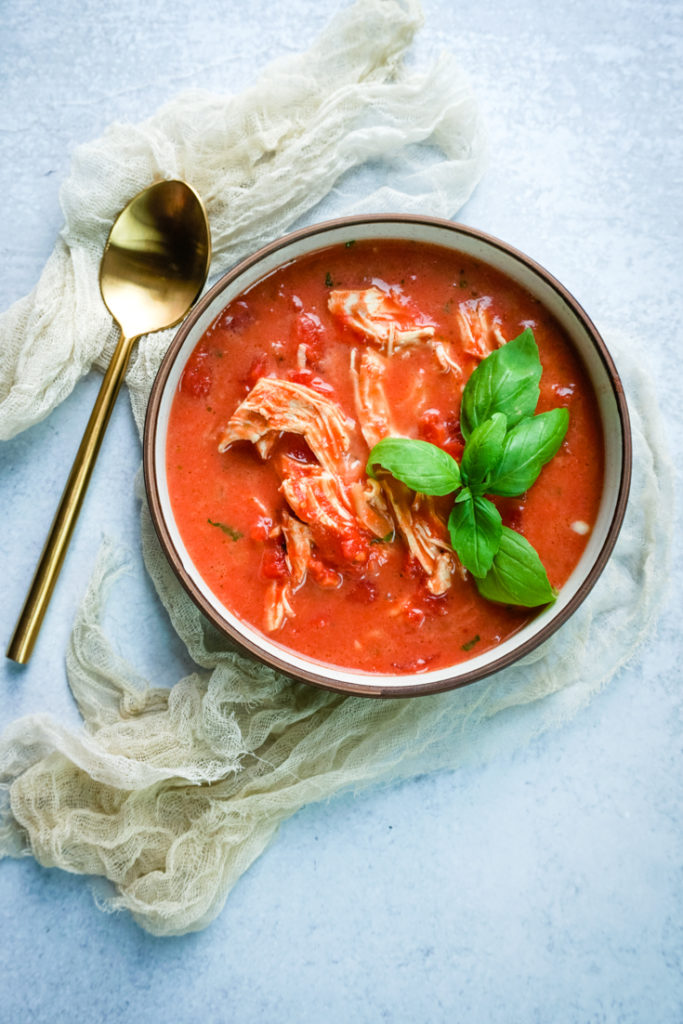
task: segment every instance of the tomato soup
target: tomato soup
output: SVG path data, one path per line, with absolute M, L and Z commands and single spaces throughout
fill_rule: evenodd
M 530 326 L 538 346 L 542 367 L 538 412 L 566 406 L 570 423 L 562 446 L 527 492 L 517 498 L 492 498 L 505 524 L 523 535 L 538 552 L 553 587 L 559 590 L 577 564 L 596 519 L 603 483 L 603 443 L 596 401 L 584 369 L 558 324 L 534 297 L 486 264 L 439 247 L 412 241 L 353 241 L 297 259 L 260 280 L 228 305 L 204 334 L 185 367 L 170 413 L 166 451 L 168 487 L 176 523 L 198 572 L 224 605 L 271 640 L 319 662 L 367 673 L 405 674 L 446 668 L 495 646 L 523 627 L 538 611 L 486 601 L 449 546 L 446 523 L 452 498 L 429 498 L 370 479 L 365 471 L 369 450 L 383 436 L 427 439 L 460 460 L 464 446 L 459 417 L 463 387 L 482 359 Z

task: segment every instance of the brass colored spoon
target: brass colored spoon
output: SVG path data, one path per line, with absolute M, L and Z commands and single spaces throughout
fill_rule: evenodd
M 65 555 L 111 413 L 128 365 L 134 342 L 142 335 L 173 326 L 182 320 L 200 293 L 207 276 L 211 250 L 209 226 L 201 199 L 184 181 L 160 181 L 142 191 L 121 211 L 112 228 L 103 255 L 100 272 L 100 289 L 105 304 L 120 328 L 120 338 L 104 378 L 36 570 L 32 584 L 7 652 L 7 658 L 25 664 L 30 656 Z

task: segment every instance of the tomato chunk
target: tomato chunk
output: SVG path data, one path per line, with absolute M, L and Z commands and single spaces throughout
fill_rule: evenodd
M 318 393 L 327 397 L 334 396 L 334 390 L 331 385 L 307 368 L 301 368 L 287 372 L 287 378 L 289 381 L 307 386 Z
M 280 543 L 269 545 L 264 549 L 261 562 L 261 574 L 264 578 L 276 580 L 285 578 L 289 575 L 284 548 Z
M 196 398 L 203 398 L 209 394 L 213 381 L 213 374 L 209 359 L 209 352 L 207 348 L 200 345 L 191 355 L 184 369 L 180 385 L 181 391 Z
M 297 345 L 304 345 L 308 363 L 317 368 L 323 353 L 324 339 L 324 329 L 319 317 L 315 314 L 308 312 L 301 312 L 295 322 L 294 332 Z
M 461 458 L 464 448 L 464 441 L 460 429 L 460 421 L 456 418 L 447 419 L 438 409 L 430 408 L 423 413 L 419 420 L 418 427 L 420 438 L 429 442 L 444 450 L 457 459 Z

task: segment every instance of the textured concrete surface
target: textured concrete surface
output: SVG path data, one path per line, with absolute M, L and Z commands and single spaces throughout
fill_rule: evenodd
M 485 767 L 430 777 L 308 808 L 284 825 L 275 843 L 241 880 L 217 921 L 201 934 L 173 940 L 153 940 L 125 916 L 107 917 L 96 908 L 87 881 L 18 860 L 0 863 L 0 1020 L 10 1022 L 114 1021 L 357 1022 L 674 1022 L 683 1019 L 681 852 L 681 549 L 677 542 L 672 585 L 656 633 L 630 666 L 570 724 Z M 459 218 L 531 253 L 567 285 L 602 329 L 628 330 L 655 373 L 673 452 L 680 448 L 681 200 L 681 84 L 683 5 L 665 0 L 580 0 L 562 7 L 518 0 L 483 0 L 466 10 L 445 0 L 424 0 L 425 24 L 413 53 L 418 64 L 447 47 L 459 56 L 485 108 L 491 147 L 491 168 Z M 33 287 L 61 225 L 58 194 L 74 146 L 98 135 L 113 119 L 140 120 L 183 87 L 239 92 L 270 57 L 306 46 L 337 7 L 331 0 L 238 4 L 216 0 L 63 4 L 5 0 L 0 45 L 1 309 Z M 148 679 L 163 685 L 188 667 L 138 563 L 137 504 L 131 486 L 141 457 L 130 410 L 121 396 L 39 646 L 27 671 L 5 662 L 0 669 L 0 727 L 29 711 L 46 710 L 75 723 L 78 717 L 67 689 L 63 656 L 70 627 L 103 534 L 111 536 L 130 553 L 131 571 L 109 609 L 108 629 Z M 92 373 L 51 417 L 0 448 L 1 571 L 0 622 L 6 644 L 98 385 Z

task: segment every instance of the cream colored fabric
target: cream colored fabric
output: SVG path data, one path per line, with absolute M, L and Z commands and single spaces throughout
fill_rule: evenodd
M 152 689 L 113 651 L 99 623 L 122 557 L 108 545 L 102 553 L 76 624 L 67 660 L 69 681 L 85 725 L 77 732 L 44 715 L 15 721 L 0 739 L 0 777 L 7 799 L 0 825 L 0 854 L 33 854 L 41 863 L 109 879 L 114 889 L 106 907 L 128 909 L 142 926 L 161 936 L 203 928 L 219 911 L 229 891 L 285 818 L 307 803 L 343 790 L 482 759 L 510 750 L 575 713 L 613 676 L 652 627 L 662 566 L 667 565 L 670 539 L 671 469 L 663 454 L 654 399 L 647 380 L 630 361 L 628 343 L 612 334 L 607 339 L 625 376 L 634 421 L 635 465 L 633 496 L 617 549 L 595 590 L 572 620 L 526 662 L 466 689 L 427 698 L 379 701 L 338 696 L 290 680 L 230 648 L 190 602 L 164 559 L 142 500 L 144 558 L 155 587 L 198 670 L 169 689 Z M 370 157 L 390 156 L 395 168 L 402 164 L 406 191 L 389 190 L 353 207 L 411 209 L 450 215 L 464 202 L 482 170 L 481 136 L 473 102 L 448 59 L 420 79 L 404 77 L 399 60 L 420 20 L 416 6 L 364 0 L 339 17 L 306 57 L 289 58 L 267 71 L 252 92 L 230 100 L 194 95 L 171 104 L 144 125 L 117 127 L 79 153 L 63 194 L 67 226 L 37 291 L 4 315 L 0 324 L 11 357 L 2 366 L 1 420 L 6 437 L 48 412 L 101 353 L 93 341 L 109 327 L 96 298 L 96 266 L 108 224 L 122 201 L 155 174 L 187 176 L 208 202 L 217 255 L 216 270 L 279 231 L 330 189 L 340 171 Z M 145 338 L 128 378 L 134 410 L 140 427 L 148 391 L 168 337 Z M 445 156 L 436 163 L 409 147 L 419 138 L 438 143 Z

